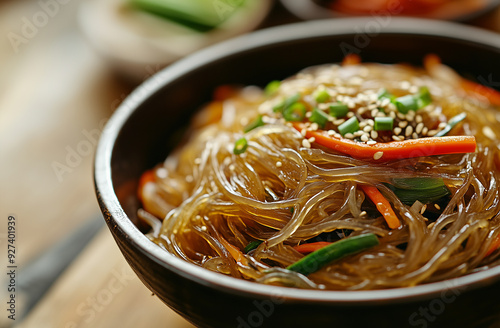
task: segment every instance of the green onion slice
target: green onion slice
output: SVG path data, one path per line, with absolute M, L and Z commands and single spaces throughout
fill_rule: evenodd
M 338 103 L 330 105 L 329 110 L 331 116 L 338 118 L 345 117 L 349 111 L 349 109 L 347 105 L 343 103 L 339 102 Z
M 356 116 L 354 116 L 352 117 L 340 125 L 338 127 L 339 133 L 343 136 L 348 133 L 353 133 L 359 130 L 359 122 Z
M 440 137 L 444 136 L 450 132 L 452 128 L 456 126 L 459 123 L 466 118 L 467 114 L 466 113 L 462 113 L 460 114 L 459 114 L 450 119 L 444 129 L 435 134 L 435 137 Z
M 293 271 L 306 275 L 316 272 L 333 261 L 341 259 L 347 256 L 352 255 L 373 247 L 379 245 L 379 241 L 375 234 L 371 233 L 357 235 L 359 236 L 348 237 L 333 243 L 307 255 L 298 261 L 287 267 L 287 269 Z
M 314 97 L 317 103 L 323 103 L 330 99 L 330 94 L 325 90 L 320 90 L 315 93 Z
M 246 133 L 258 127 L 265 125 L 265 124 L 263 120 L 262 115 L 259 115 L 257 118 L 246 126 L 244 128 L 244 132 Z
M 245 137 L 242 137 L 236 141 L 234 147 L 233 152 L 235 155 L 239 155 L 245 152 L 248 147 L 248 143 Z
M 394 102 L 396 106 L 398 111 L 403 114 L 407 114 L 409 110 L 411 110 L 416 111 L 419 107 L 417 98 L 413 95 L 408 95 L 400 97 L 399 97 L 394 100 Z
M 323 111 L 315 107 L 312 111 L 311 116 L 309 119 L 310 122 L 317 123 L 323 129 L 328 121 L 329 116 Z
M 278 90 L 281 84 L 281 81 L 277 80 L 275 80 L 268 83 L 264 90 L 266 96 L 271 96 L 275 94 Z
M 374 130 L 377 131 L 389 131 L 393 129 L 394 119 L 391 117 L 375 117 L 374 122 Z
M 297 102 L 285 108 L 283 115 L 286 121 L 302 121 L 304 118 L 306 113 L 306 109 L 305 105 L 299 102 Z

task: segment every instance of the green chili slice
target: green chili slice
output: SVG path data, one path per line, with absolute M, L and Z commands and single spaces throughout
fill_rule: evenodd
M 248 146 L 248 143 L 245 137 L 242 137 L 236 141 L 234 147 L 233 152 L 235 155 L 239 155 L 245 152 Z
M 285 108 L 283 112 L 283 117 L 284 117 L 286 121 L 302 121 L 304 118 L 306 113 L 306 109 L 305 105 L 299 102 L 297 102 Z

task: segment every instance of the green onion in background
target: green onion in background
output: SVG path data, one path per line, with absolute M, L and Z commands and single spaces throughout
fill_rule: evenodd
M 277 80 L 276 80 L 269 82 L 266 86 L 264 90 L 265 95 L 267 96 L 271 96 L 275 94 L 278 90 L 281 84 L 281 81 Z
M 323 103 L 330 99 L 330 94 L 325 90 L 318 90 L 314 95 L 314 97 L 317 103 Z
M 167 19 L 202 32 L 204 32 L 214 28 L 223 22 L 228 16 L 227 14 L 223 15 L 221 9 L 217 7 L 213 0 L 129 0 L 131 5 L 136 8 Z M 243 4 L 245 0 L 231 1 L 231 8 L 237 8 Z
M 317 123 L 323 129 L 328 121 L 329 116 L 326 113 L 319 109 L 315 107 L 312 111 L 311 116 L 309 119 L 310 122 Z
M 306 109 L 305 105 L 299 102 L 297 102 L 285 108 L 283 112 L 283 117 L 284 117 L 286 121 L 296 121 L 301 122 L 304 118 L 306 113 Z

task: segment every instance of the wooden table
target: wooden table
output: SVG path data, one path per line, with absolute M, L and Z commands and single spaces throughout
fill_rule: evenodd
M 0 45 L 0 155 L 2 166 L 0 173 L 1 254 L 7 249 L 7 220 L 10 215 L 16 218 L 16 264 L 21 270 L 46 249 L 85 222 L 100 216 L 93 189 L 92 166 L 95 143 L 104 123 L 116 107 L 131 90 L 131 86 L 114 77 L 105 64 L 90 48 L 79 34 L 74 19 L 79 0 L 74 0 L 59 8 L 58 14 L 25 43 L 20 44 L 17 53 L 5 37 Z M 103 229 L 81 253 L 19 326 L 24 328 L 114 327 L 158 327 L 181 328 L 192 326 L 164 305 L 146 289 L 125 262 L 107 229 Z M 0 29 L 2 36 L 21 29 L 24 17 L 31 17 L 40 11 L 38 2 L 0 2 Z M 500 10 L 485 18 L 474 23 L 500 32 Z M 0 327 L 9 327 L 15 323 L 1 313 Z M 17 316 L 22 314 L 23 300 L 20 294 L 18 299 Z M 8 265 L 6 254 L 0 256 L 0 263 L 4 268 Z M 5 290 L 0 290 L 2 303 L 7 296 Z

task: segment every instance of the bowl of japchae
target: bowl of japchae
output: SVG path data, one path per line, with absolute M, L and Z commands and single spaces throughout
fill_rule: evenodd
M 179 61 L 155 75 L 130 94 L 109 120 L 99 143 L 95 161 L 95 184 L 98 201 L 110 230 L 127 261 L 144 284 L 167 305 L 198 327 L 354 327 L 367 325 L 381 327 L 489 327 L 500 319 L 500 302 L 495 301 L 500 290 L 500 146 L 500 94 L 498 90 L 500 37 L 494 33 L 446 22 L 392 18 L 387 26 L 369 17 L 306 22 L 264 30 L 216 45 Z M 377 33 L 359 32 L 378 23 Z

